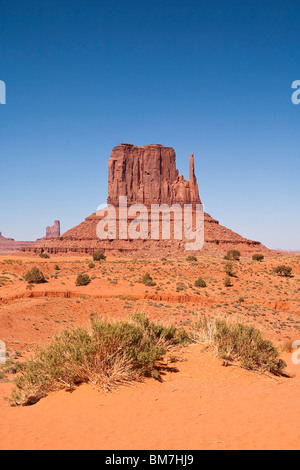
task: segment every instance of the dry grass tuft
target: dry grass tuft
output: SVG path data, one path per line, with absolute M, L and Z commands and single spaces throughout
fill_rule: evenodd
M 196 333 L 196 341 L 210 348 L 214 349 L 218 357 L 229 363 L 237 363 L 242 367 L 247 369 L 264 373 L 268 372 L 275 375 L 282 375 L 287 363 L 279 358 L 279 352 L 272 342 L 263 338 L 262 334 L 258 329 L 244 324 L 223 319 L 208 318 L 203 316 L 199 318 L 195 327 Z

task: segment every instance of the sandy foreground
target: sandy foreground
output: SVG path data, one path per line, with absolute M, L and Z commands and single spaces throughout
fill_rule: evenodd
M 222 367 L 219 361 L 202 352 L 200 346 L 191 346 L 182 355 L 183 362 L 176 365 L 179 371 L 167 373 L 162 384 L 151 379 L 136 386 L 124 387 L 110 394 L 99 392 L 87 385 L 83 385 L 71 394 L 64 391 L 52 394 L 32 407 L 22 408 L 9 408 L 2 400 L 0 406 L 1 420 L 0 449 L 124 449 L 134 450 L 161 449 L 166 450 L 191 449 L 298 449 L 300 445 L 299 400 L 300 370 L 288 365 L 297 376 L 290 379 L 272 379 L 235 368 Z M 11 385 L 1 384 L 0 390 L 1 395 L 9 392 Z
M 174 364 L 174 370 L 165 370 L 162 383 L 148 378 L 142 383 L 121 388 L 109 394 L 96 390 L 91 385 L 82 385 L 72 393 L 64 391 L 51 394 L 32 407 L 11 407 L 2 397 L 10 395 L 12 383 L 0 383 L 0 449 L 104 449 L 108 450 L 249 449 L 300 449 L 300 398 L 299 394 L 300 366 L 292 365 L 290 352 L 281 356 L 286 360 L 291 378 L 269 377 L 246 371 L 237 367 L 223 367 L 221 362 L 199 345 L 191 345 L 181 351 L 179 361 Z M 261 326 L 266 336 L 280 343 L 297 339 L 299 328 L 299 256 L 287 260 L 270 260 L 254 264 L 249 260 L 242 260 L 230 290 L 222 286 L 221 260 L 213 259 L 193 266 L 183 261 L 169 263 L 133 264 L 109 261 L 94 270 L 96 275 L 90 286 L 79 288 L 74 287 L 74 278 L 78 272 L 88 272 L 87 261 L 60 258 L 47 261 L 24 258 L 16 263 L 4 262 L 7 258 L 0 258 L 1 275 L 6 278 L 0 290 L 0 336 L 7 344 L 9 352 L 17 349 L 25 356 L 29 356 L 36 345 L 51 341 L 53 334 L 69 326 L 87 325 L 92 312 L 99 311 L 107 318 L 126 318 L 133 311 L 146 311 L 150 317 L 188 327 L 200 312 L 211 314 L 235 315 L 247 322 Z M 49 277 L 48 283 L 28 290 L 21 278 L 26 269 L 38 265 Z M 289 280 L 273 276 L 270 270 L 274 264 L 284 264 L 293 265 L 295 276 Z M 147 289 L 136 281 L 144 270 L 150 271 L 160 287 Z M 190 286 L 199 275 L 206 277 L 208 286 L 200 295 Z M 57 278 L 52 277 L 54 263 L 61 264 Z M 185 283 L 186 289 L 178 291 L 178 282 Z M 238 297 L 245 296 L 245 301 L 238 305 Z

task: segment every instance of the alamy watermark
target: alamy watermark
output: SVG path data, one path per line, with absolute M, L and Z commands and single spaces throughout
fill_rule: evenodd
M 4 81 L 0 80 L 0 104 L 6 104 L 6 85 Z
M 183 206 L 179 204 L 173 204 L 171 207 L 166 204 L 153 204 L 149 207 L 142 204 L 136 204 L 128 205 L 126 196 L 120 196 L 118 208 L 111 204 L 104 209 L 98 210 L 96 214 L 101 218 L 97 226 L 97 235 L 100 240 L 136 240 L 140 239 L 145 240 L 185 240 L 185 244 L 186 250 L 201 250 L 204 245 L 204 210 L 202 204 L 184 204 Z M 171 230 L 171 222 L 173 222 L 172 226 L 173 230 Z
M 5 342 L 0 340 L 0 365 L 4 365 L 6 362 L 6 346 Z
M 300 341 L 298 340 L 297 340 L 292 343 L 292 349 L 296 349 L 295 350 L 292 355 L 292 363 L 295 365 L 300 365 Z
M 291 99 L 293 104 L 295 105 L 299 105 L 300 103 L 300 80 L 297 80 L 292 83 L 292 89 L 293 89 L 297 90 L 293 92 Z

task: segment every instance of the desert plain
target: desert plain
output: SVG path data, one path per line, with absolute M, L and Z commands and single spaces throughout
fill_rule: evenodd
M 279 348 L 282 359 L 287 362 L 286 375 L 278 377 L 246 370 L 234 364 L 228 367 L 210 350 L 196 342 L 180 348 L 176 354 L 176 361 L 169 364 L 167 357 L 161 360 L 162 380 L 148 378 L 114 389 L 108 393 L 89 384 L 81 385 L 71 392 L 66 390 L 51 393 L 32 406 L 12 406 L 4 397 L 9 397 L 14 386 L 15 370 L 2 369 L 0 384 L 0 414 L 1 418 L 0 449 L 189 449 L 296 449 L 300 447 L 299 398 L 300 366 L 292 362 L 291 344 L 300 338 L 300 256 L 296 253 L 264 252 L 264 261 L 252 261 L 252 255 L 242 254 L 240 261 L 234 261 L 230 287 L 224 285 L 226 262 L 221 255 L 197 256 L 197 260 L 189 261 L 185 258 L 129 259 L 108 256 L 106 260 L 93 263 L 92 256 L 52 256 L 48 259 L 41 259 L 38 255 L 21 253 L 0 256 L 0 339 L 6 343 L 7 353 L 14 360 L 25 361 L 32 356 L 36 348 L 50 343 L 55 335 L 63 330 L 81 326 L 89 328 L 91 320 L 96 314 L 110 321 L 125 320 L 135 313 L 145 313 L 150 320 L 191 330 L 200 316 L 220 317 L 255 326 Z M 41 284 L 28 284 L 24 279 L 26 272 L 34 267 L 40 268 L 48 282 Z M 279 276 L 273 271 L 277 265 L 289 265 L 292 269 L 292 277 Z M 79 273 L 89 274 L 91 282 L 85 286 L 76 286 L 76 279 Z M 147 286 L 140 282 L 142 275 L 150 273 L 155 285 Z M 201 276 L 207 287 L 195 287 L 195 281 Z

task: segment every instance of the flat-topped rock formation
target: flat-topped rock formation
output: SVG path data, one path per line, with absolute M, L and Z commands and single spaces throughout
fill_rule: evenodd
M 130 144 L 121 144 L 113 149 L 109 160 L 108 195 L 108 203 L 116 208 L 117 218 L 119 209 L 119 196 L 127 196 L 128 205 L 137 204 L 143 204 L 148 207 L 152 204 L 166 204 L 170 206 L 174 204 L 190 204 L 194 207 L 201 203 L 194 165 L 194 156 L 190 155 L 190 173 L 188 182 L 176 169 L 176 157 L 174 149 L 160 145 L 134 146 Z M 183 256 L 194 253 L 185 249 L 185 240 L 163 239 L 154 240 L 149 238 L 145 240 L 127 240 L 114 239 L 100 240 L 97 236 L 97 225 L 101 219 L 96 212 L 85 219 L 85 221 L 58 237 L 51 237 L 44 239 L 34 247 L 26 247 L 21 250 L 36 253 L 46 252 L 52 254 L 81 254 L 90 255 L 96 250 L 105 249 L 108 255 L 134 257 L 132 258 L 143 257 Z M 243 252 L 268 251 L 260 242 L 250 240 L 243 237 L 221 225 L 209 215 L 204 213 L 204 232 L 205 242 L 202 253 L 223 253 L 232 248 L 236 248 Z
M 108 204 L 119 206 L 119 196 L 127 196 L 128 200 L 128 204 L 142 204 L 149 206 L 152 204 L 166 204 L 171 205 L 175 203 L 184 204 L 189 204 L 200 203 L 200 199 L 197 182 L 194 170 L 194 155 L 190 155 L 190 176 L 189 181 L 186 181 L 176 168 L 176 156 L 173 148 L 159 145 L 134 146 L 130 144 L 121 144 L 113 149 L 108 165 L 109 169 L 108 192 Z

